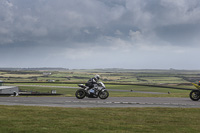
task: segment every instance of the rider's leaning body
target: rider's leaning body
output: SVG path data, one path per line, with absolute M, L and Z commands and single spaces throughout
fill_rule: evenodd
M 93 78 L 89 79 L 87 83 L 85 85 L 89 87 L 88 90 L 88 91 L 94 87 L 98 82 L 98 81 L 100 78 L 100 76 L 99 75 L 95 75 Z

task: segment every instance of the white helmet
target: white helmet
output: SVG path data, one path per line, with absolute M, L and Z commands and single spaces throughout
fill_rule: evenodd
M 94 79 L 95 78 L 97 80 L 101 79 L 100 78 L 100 76 L 99 75 L 95 75 Z

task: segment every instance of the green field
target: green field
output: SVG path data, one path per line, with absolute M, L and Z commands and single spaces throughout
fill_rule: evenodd
M 41 133 L 81 133 L 79 132 L 88 133 L 98 132 L 113 133 L 152 132 L 165 133 L 165 132 L 184 133 L 193 132 L 191 133 L 199 132 L 200 128 L 199 123 L 200 122 L 199 118 L 200 110 L 195 108 L 190 109 L 188 108 L 71 108 L 49 107 L 14 106 L 6 106 L 0 105 L 0 113 L 1 111 L 0 120 L 0 132 L 5 133 L 30 133 L 34 132 Z M 193 89 L 195 88 L 190 83 L 197 83 L 200 79 L 200 71 L 198 70 L 193 71 L 189 70 L 137 70 L 115 69 L 97 69 L 93 70 L 79 70 L 57 71 L 4 71 L 0 71 L 0 80 L 4 81 L 4 85 L 15 86 L 19 86 L 20 91 L 31 91 L 45 93 L 55 90 L 63 96 L 68 97 L 74 97 L 75 91 L 78 89 L 63 88 L 60 86 L 77 87 L 77 83 L 84 83 L 96 74 L 101 74 L 101 81 L 105 83 L 107 89 L 111 89 L 109 92 L 111 97 L 188 97 L 190 91 L 166 88 L 161 87 L 143 86 L 141 85 L 162 85 L 168 87 L 188 88 Z M 147 94 L 141 92 L 158 92 L 161 94 Z M 115 91 L 111 91 L 112 89 L 119 90 L 125 90 L 128 92 Z M 44 75 L 43 72 L 51 72 L 51 75 Z M 29 86 L 32 85 L 42 85 L 47 87 L 35 86 Z M 16 83 L 18 82 L 33 82 L 31 83 Z M 131 90 L 136 91 L 140 92 L 131 92 Z M 16 82 L 14 83 L 7 83 L 9 82 Z M 132 85 L 134 84 L 141 84 L 139 85 Z M 51 82 L 52 79 L 55 82 Z M 37 82 L 43 82 L 41 83 L 35 83 Z M 115 85 L 116 82 L 119 85 Z M 58 86 L 56 87 L 50 87 L 52 86 Z
M 108 90 L 110 89 L 109 94 L 110 92 L 110 97 L 188 97 L 190 92 L 189 90 L 182 90 L 166 88 L 154 87 L 147 86 L 129 85 L 111 85 L 109 84 L 105 86 Z M 19 86 L 19 87 L 20 91 L 37 92 L 35 91 L 42 93 L 50 93 L 52 89 L 53 90 L 57 90 L 55 91 L 59 94 L 64 94 L 60 96 L 63 96 L 74 97 L 77 89 L 75 88 L 59 88 L 59 86 L 78 87 L 77 84 L 64 84 L 46 83 L 14 83 L 10 84 L 4 84 L 6 85 Z M 160 92 L 157 94 L 151 94 L 141 93 L 144 92 Z M 127 90 L 127 92 L 116 91 L 112 91 L 112 89 L 119 90 Z M 28 86 L 30 85 L 40 85 L 47 86 L 49 87 L 32 86 Z M 195 88 L 191 86 L 191 87 L 187 87 L 189 88 Z M 21 85 L 28 85 L 26 86 L 20 86 Z M 55 87 L 50 87 L 52 86 L 57 86 Z M 134 92 L 135 91 L 140 91 L 138 92 Z M 132 93 L 131 91 L 132 89 L 133 91 Z M 169 92 L 170 94 L 167 93 Z
M 0 113 L 1 111 L 0 120 L 1 125 L 0 128 L 0 132 L 5 133 L 30 133 L 34 132 L 41 133 L 80 133 L 78 132 L 89 133 L 95 132 L 102 133 L 102 132 L 109 133 L 118 133 L 125 132 L 129 133 L 136 132 L 153 132 L 162 133 L 160 132 L 186 133 L 190 132 L 195 133 L 199 132 L 200 128 L 199 123 L 200 122 L 199 117 L 200 111 L 199 109 L 177 108 L 70 108 L 48 107 L 36 107 L 14 106 L 0 106 Z

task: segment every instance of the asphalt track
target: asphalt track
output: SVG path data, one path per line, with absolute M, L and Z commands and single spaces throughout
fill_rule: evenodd
M 0 105 L 13 105 L 34 106 L 39 106 L 60 107 L 70 107 L 74 108 L 103 107 L 170 107 L 191 108 L 200 108 L 200 101 L 192 101 L 189 97 L 187 98 L 165 98 L 145 97 L 110 97 L 105 100 L 102 100 L 98 98 L 90 98 L 78 99 L 74 97 L 0 97 Z

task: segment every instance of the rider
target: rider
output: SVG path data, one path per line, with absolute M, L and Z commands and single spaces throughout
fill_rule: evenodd
M 100 76 L 99 75 L 95 75 L 93 78 L 89 79 L 87 83 L 86 82 L 86 86 L 90 87 L 87 89 L 89 93 L 89 90 L 93 88 L 96 83 L 97 85 L 97 83 L 100 78 Z

